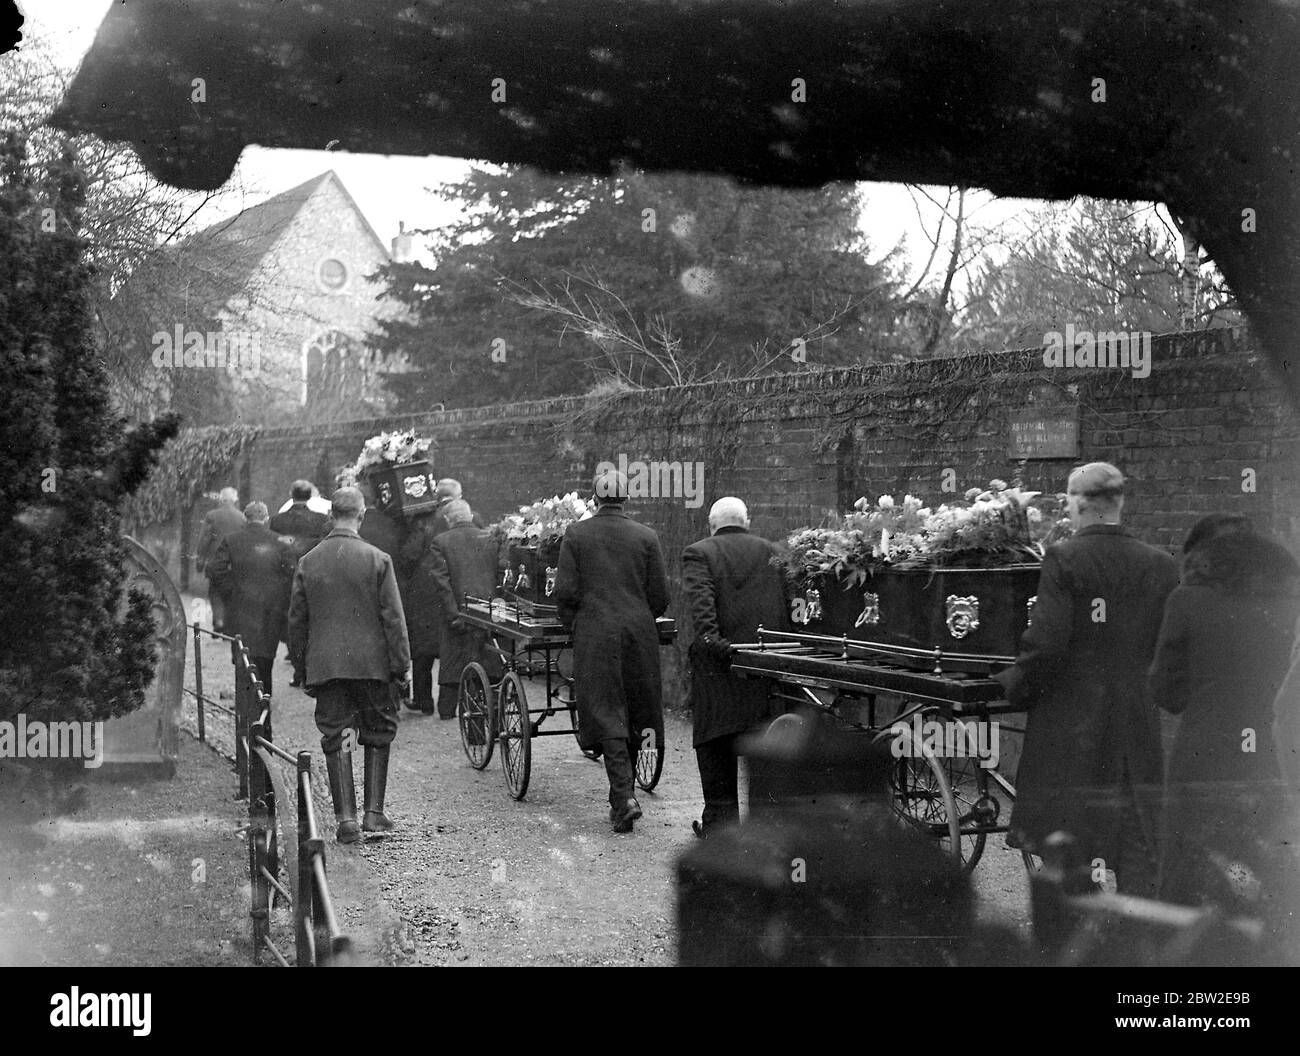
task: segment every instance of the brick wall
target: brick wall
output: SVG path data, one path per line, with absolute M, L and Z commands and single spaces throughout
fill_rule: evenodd
M 731 384 L 712 384 L 618 396 L 601 404 L 572 398 L 265 432 L 248 453 L 253 496 L 282 502 L 294 477 L 309 475 L 327 489 L 323 474 L 355 459 L 363 440 L 381 429 L 412 426 L 437 440 L 436 470 L 462 480 L 468 500 L 489 520 L 544 494 L 588 487 L 597 462 L 624 454 L 629 458 L 703 462 L 705 493 L 699 509 L 684 509 L 681 500 L 647 499 L 634 503 L 639 517 L 657 528 L 706 532 L 707 505 L 722 494 L 737 494 L 749 501 L 755 529 L 772 538 L 847 505 L 859 495 L 913 493 L 929 501 L 940 501 L 944 469 L 952 468 L 957 492 L 1018 473 L 1031 489 L 1063 491 L 1067 470 L 1078 461 L 1113 460 L 1131 477 L 1128 522 L 1148 541 L 1174 549 L 1198 515 L 1217 510 L 1240 510 L 1291 543 L 1300 535 L 1300 423 L 1244 331 L 1220 330 L 1154 338 L 1152 375 L 1139 380 L 1118 369 L 1043 367 L 1041 351 L 1027 350 L 905 364 L 790 374 Z M 1066 401 L 1079 405 L 1080 457 L 1015 464 L 1008 455 L 1008 413 L 1021 408 Z M 1256 491 L 1242 491 L 1245 469 L 1255 470 Z
M 1131 480 L 1126 520 L 1144 540 L 1175 550 L 1196 518 L 1211 511 L 1243 511 L 1294 548 L 1300 543 L 1300 427 L 1246 331 L 1218 330 L 1154 338 L 1151 376 L 1139 380 L 1117 368 L 1048 369 L 1039 350 L 992 353 L 963 358 L 772 376 L 751 381 L 624 394 L 602 402 L 573 398 L 264 432 L 231 477 L 246 471 L 254 496 L 278 507 L 294 477 L 309 476 L 327 491 L 335 468 L 354 460 L 364 439 L 382 429 L 413 426 L 436 439 L 435 469 L 461 480 L 467 499 L 488 521 L 540 496 L 588 487 L 597 462 L 606 459 L 700 461 L 705 468 L 702 504 L 689 510 L 680 499 L 643 499 L 630 504 L 637 517 L 659 530 L 674 581 L 682 546 L 707 534 L 707 508 L 719 495 L 737 494 L 749 503 L 755 531 L 773 538 L 847 507 L 859 495 L 914 493 L 929 503 L 940 501 L 945 469 L 951 469 L 956 492 L 1019 473 L 1028 488 L 1063 491 L 1067 472 L 1077 461 L 1106 460 L 1119 464 Z M 1019 408 L 1078 402 L 1079 457 L 1015 464 L 1008 456 L 1008 416 Z M 1256 491 L 1243 491 L 1243 470 L 1254 470 Z

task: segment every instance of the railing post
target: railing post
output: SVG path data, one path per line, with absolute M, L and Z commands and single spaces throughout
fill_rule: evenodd
M 257 761 L 257 771 L 262 777 L 263 794 L 271 820 L 267 840 L 266 865 L 273 875 L 279 875 L 278 827 L 276 823 L 276 802 L 274 785 L 266 771 L 267 764 L 255 753 L 256 741 L 259 737 L 273 744 L 269 698 L 262 693 L 261 684 L 249 659 L 247 650 L 243 649 L 243 664 L 249 675 L 248 695 L 253 707 L 249 714 L 248 756 L 251 775 L 255 757 Z
M 316 892 L 316 881 L 314 863 L 317 856 L 324 858 L 324 841 L 318 837 L 308 842 L 306 859 L 311 870 L 307 881 L 312 885 L 311 919 L 310 924 L 313 935 L 313 948 L 316 953 L 315 966 L 328 966 L 332 951 L 332 940 L 325 914 L 323 893 Z
M 231 644 L 233 664 L 235 668 L 235 737 L 236 767 L 239 777 L 239 791 L 236 799 L 246 799 L 249 795 L 249 788 L 247 746 L 248 730 L 253 703 L 249 698 L 251 685 L 247 663 L 244 656 L 241 636 L 236 635 Z
M 247 756 L 248 766 L 248 785 L 251 903 L 250 913 L 253 935 L 253 963 L 257 964 L 269 927 L 271 888 L 261 871 L 268 859 L 269 843 L 275 833 L 274 802 L 269 779 L 265 772 L 260 758 L 253 749 L 253 739 L 260 731 L 260 724 L 250 724 Z
M 311 839 L 314 834 L 310 832 L 311 802 L 311 753 L 302 751 L 297 754 L 298 799 L 297 812 L 298 873 L 294 895 L 296 951 L 296 963 L 298 967 L 316 966 L 313 920 L 315 899 Z
M 205 715 L 203 689 L 201 623 L 195 619 L 193 626 L 194 651 L 195 663 L 195 681 L 196 693 L 198 738 L 201 743 L 206 743 L 205 728 Z

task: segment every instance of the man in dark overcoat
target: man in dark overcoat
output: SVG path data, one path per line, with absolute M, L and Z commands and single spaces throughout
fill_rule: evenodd
M 455 479 L 445 478 L 438 481 L 435 488 L 437 503 L 435 510 L 410 518 L 402 545 L 399 570 L 413 658 L 412 698 L 407 707 L 427 715 L 433 712 L 434 665 L 439 658 L 442 636 L 442 609 L 430 577 L 432 541 L 449 528 L 446 513 L 450 503 L 461 500 L 461 485 Z M 461 667 L 450 670 L 451 665 L 441 665 L 439 669 L 439 685 L 445 684 L 444 673 L 454 676 L 453 680 L 458 684 Z M 442 718 L 453 718 L 455 713 L 454 694 L 450 704 L 451 714 L 446 713 L 447 704 L 445 700 L 438 707 Z M 472 525 L 484 527 L 476 515 L 472 515 Z
M 1237 529 L 1206 538 L 1188 550 L 1183 581 L 1169 597 L 1148 681 L 1154 704 L 1181 717 L 1167 770 L 1160 899 L 1191 905 L 1213 902 L 1233 913 L 1253 913 L 1284 890 L 1279 878 L 1294 870 L 1278 852 L 1277 825 L 1286 815 L 1285 788 L 1273 737 L 1275 699 L 1290 664 L 1294 626 L 1300 614 L 1300 566 L 1283 546 L 1258 534 Z M 1254 886 L 1238 882 L 1247 869 L 1256 879 Z
M 1109 463 L 1092 463 L 1072 471 L 1068 486 L 1068 512 L 1076 534 L 1049 548 L 1043 562 L 1034 609 L 1015 664 L 999 674 L 1009 702 L 1027 707 L 1027 720 L 1008 843 L 1032 851 L 1058 829 L 1072 834 L 1095 869 L 1113 872 L 1120 892 L 1150 896 L 1156 881 L 1155 816 L 1163 774 L 1159 722 L 1148 695 L 1146 679 L 1168 595 L 1179 582 L 1178 564 L 1171 555 L 1141 542 L 1120 525 L 1125 478 Z
M 440 653 L 442 616 L 432 574 L 432 550 L 434 523 L 445 524 L 440 515 L 429 511 L 410 519 L 402 553 L 403 562 L 410 571 L 404 582 L 402 591 L 412 655 L 412 696 L 406 707 L 426 715 L 434 713 L 434 668 Z
M 362 832 L 385 832 L 394 827 L 383 811 L 390 749 L 397 727 L 395 686 L 404 693 L 410 654 L 404 613 L 391 557 L 362 540 L 358 531 L 366 512 L 363 496 L 357 488 L 343 487 L 332 496 L 332 529 L 328 536 L 299 561 L 294 578 L 290 615 L 291 649 L 305 663 L 306 691 L 317 699 L 315 716 L 325 757 L 341 844 L 359 841 Z M 344 750 L 344 731 L 354 727 L 365 750 L 364 820 L 358 828 L 350 749 Z
M 633 762 L 641 747 L 663 746 L 662 690 L 658 635 L 655 620 L 667 610 L 669 599 L 665 567 L 658 537 L 651 529 L 630 519 L 623 507 L 627 493 L 626 476 L 609 469 L 595 477 L 595 494 L 600 507 L 595 515 L 566 529 L 561 548 L 554 595 L 561 621 L 572 630 L 574 641 L 574 675 L 581 747 L 602 750 L 609 780 L 610 817 L 616 832 L 630 832 L 643 811 L 633 794 Z
M 311 482 L 306 480 L 296 480 L 291 487 L 291 504 L 289 508 L 272 516 L 269 522 L 270 530 L 282 539 L 291 552 L 294 568 L 299 559 L 327 535 L 330 529 L 330 521 L 328 516 L 310 508 L 307 503 L 312 499 L 315 489 Z M 286 617 L 283 629 L 283 641 L 288 642 L 287 612 L 292 579 L 292 574 L 285 585 L 285 597 L 284 608 Z M 296 667 L 291 685 L 296 687 L 303 686 L 303 671 Z
M 767 680 L 743 679 L 729 674 L 732 642 L 754 642 L 758 626 L 777 631 L 789 629 L 789 598 L 784 576 L 771 562 L 777 551 L 773 544 L 749 533 L 748 509 L 738 497 L 724 497 L 715 502 L 708 515 L 712 535 L 687 547 L 683 553 L 683 594 L 695 634 L 689 650 L 694 744 L 704 800 L 702 819 L 693 823 L 694 832 L 703 838 L 711 827 L 739 819 L 736 741 L 739 736 L 779 713 Z
M 363 478 L 357 487 L 361 491 L 367 507 L 366 513 L 360 529 L 360 538 L 388 554 L 392 561 L 399 588 L 403 589 L 413 564 L 409 559 L 405 549 L 410 531 L 410 524 L 398 513 L 388 513 L 375 505 L 375 490 L 369 479 Z
M 471 509 L 465 501 L 457 499 L 447 503 L 442 513 L 450 527 L 432 541 L 427 565 L 436 598 L 440 636 L 438 715 L 444 719 L 455 718 L 461 672 L 472 662 L 481 662 L 494 682 L 501 674 L 501 660 L 488 646 L 488 632 L 469 626 L 460 618 L 466 594 L 490 600 L 494 590 L 497 565 L 498 547 L 490 532 L 475 526 Z M 424 565 L 415 577 L 424 575 Z
M 209 578 L 221 588 L 227 599 L 225 625 L 229 634 L 240 635 L 266 694 L 272 694 L 272 667 L 286 616 L 294 562 L 289 549 L 268 526 L 268 509 L 263 502 L 253 501 L 244 509 L 245 525 L 219 543 L 208 568 Z
M 219 505 L 205 514 L 200 528 L 195 557 L 196 571 L 207 576 L 209 583 L 209 600 L 212 610 L 212 624 L 214 630 L 220 632 L 224 630 L 226 602 L 226 591 L 214 582 L 208 572 L 208 566 L 215 555 L 218 547 L 224 539 L 244 526 L 245 518 L 238 508 L 238 493 L 234 487 L 225 487 L 219 493 Z

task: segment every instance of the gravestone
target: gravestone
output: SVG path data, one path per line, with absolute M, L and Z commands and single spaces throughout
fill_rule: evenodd
M 127 552 L 124 564 L 126 570 L 120 612 L 125 612 L 130 590 L 139 590 L 150 597 L 156 626 L 153 642 L 156 652 L 155 679 L 145 691 L 145 705 L 132 713 L 105 721 L 104 730 L 104 764 L 141 764 L 161 767 L 169 777 L 174 774 L 178 752 L 178 734 L 187 640 L 184 605 L 175 584 L 158 559 L 134 538 L 123 536 Z

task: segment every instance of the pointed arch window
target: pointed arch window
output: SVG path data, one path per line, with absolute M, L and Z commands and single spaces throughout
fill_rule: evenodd
M 304 404 L 341 401 L 358 397 L 364 390 L 364 365 L 361 360 L 360 350 L 352 338 L 338 330 L 328 330 L 309 342 L 304 351 Z

